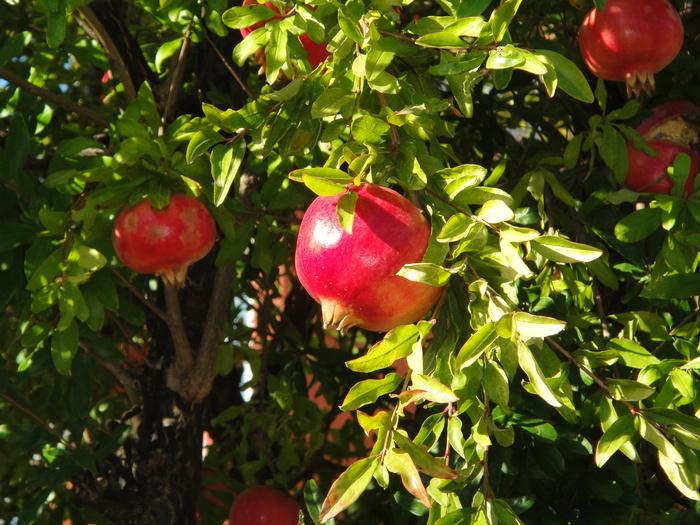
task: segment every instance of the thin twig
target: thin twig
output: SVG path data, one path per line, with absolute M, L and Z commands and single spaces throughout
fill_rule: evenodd
M 110 269 L 122 282 L 142 303 L 158 317 L 167 324 L 170 324 L 171 320 L 167 314 L 153 303 L 144 297 L 142 293 L 124 276 L 115 268 L 110 267 Z
M 186 58 L 187 53 L 191 39 L 191 30 L 189 27 L 184 36 L 175 67 L 172 74 L 169 79 L 165 107 L 163 111 L 161 128 L 159 131 L 160 136 L 164 134 L 166 126 L 170 119 L 174 109 L 174 105 L 182 88 L 182 79 L 184 75 Z
M 4 399 L 13 406 L 19 409 L 36 421 L 49 432 L 55 436 L 56 436 L 59 441 L 71 449 L 75 448 L 74 444 L 66 441 L 54 426 L 25 406 L 20 403 L 8 395 L 0 391 L 0 398 Z
M 21 76 L 14 73 L 4 68 L 0 67 L 0 78 L 10 83 L 31 94 L 65 109 L 91 121 L 101 128 L 105 128 L 109 127 L 108 121 L 99 113 L 86 107 L 82 106 L 71 100 L 46 89 L 38 86 L 30 82 Z
M 206 38 L 209 43 L 217 54 L 222 62 L 232 75 L 249 98 L 254 98 L 254 96 L 240 77 L 236 71 L 231 65 L 223 54 L 218 48 L 211 38 L 207 34 Z

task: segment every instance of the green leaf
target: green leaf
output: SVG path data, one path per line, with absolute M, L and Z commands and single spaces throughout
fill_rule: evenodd
M 443 49 L 460 49 L 470 47 L 468 42 L 452 32 L 446 31 L 441 31 L 439 32 L 432 33 L 419 37 L 414 43 L 419 46 Z
M 319 96 L 314 101 L 311 107 L 311 114 L 312 118 L 321 118 L 343 114 L 345 110 L 350 109 L 354 102 L 356 95 L 351 91 L 347 89 L 338 87 L 332 87 L 321 92 Z
M 364 115 L 353 120 L 351 126 L 351 133 L 354 139 L 359 143 L 378 144 L 385 142 L 385 137 L 390 129 L 390 125 L 383 120 L 370 115 Z
M 615 226 L 614 231 L 615 236 L 619 241 L 630 243 L 637 242 L 646 238 L 661 228 L 662 218 L 662 210 L 659 208 L 646 207 L 635 211 L 621 219 Z
M 456 213 L 449 218 L 442 228 L 436 238 L 437 242 L 448 243 L 460 240 L 468 234 L 469 230 L 474 223 L 474 219 L 462 213 Z
M 458 371 L 474 363 L 498 338 L 493 321 L 481 327 L 473 334 L 469 338 L 460 349 L 455 360 L 455 367 Z
M 412 281 L 427 284 L 436 287 L 442 287 L 448 282 L 452 274 L 439 265 L 431 263 L 415 263 L 404 265 L 396 275 L 403 277 Z
M 511 220 L 514 218 L 514 213 L 509 206 L 500 200 L 490 200 L 485 202 L 481 209 L 478 213 L 477 216 L 487 223 L 494 224 Z
M 489 52 L 489 56 L 486 62 L 486 68 L 491 69 L 499 69 L 514 68 L 519 66 L 525 64 L 525 57 L 519 52 L 521 51 L 510 44 L 504 47 L 497 47 Z
M 566 263 L 585 262 L 589 262 L 601 256 L 603 252 L 599 249 L 586 245 L 567 240 L 561 237 L 548 235 L 544 235 L 537 238 L 533 239 L 532 244 L 533 249 L 548 259 L 557 262 Z
M 79 338 L 79 332 L 77 323 L 74 319 L 63 331 L 55 331 L 51 337 L 51 353 L 53 362 L 56 369 L 60 374 L 65 375 L 70 373 L 72 361 L 78 350 Z
M 213 145 L 223 141 L 225 139 L 221 135 L 212 128 L 206 127 L 193 135 L 188 145 L 186 153 L 186 162 L 190 163 L 208 150 Z
M 656 281 L 649 284 L 641 291 L 640 296 L 649 299 L 680 299 L 700 295 L 700 274 L 695 273 L 689 274 L 676 274 L 663 277 Z
M 386 375 L 383 379 L 371 379 L 362 381 L 354 385 L 347 394 L 340 408 L 344 411 L 350 411 L 355 410 L 367 404 L 376 402 L 378 398 L 394 391 L 403 381 L 403 377 L 395 373 L 391 373 Z
M 66 35 L 67 19 L 66 4 L 65 0 L 58 0 L 56 7 L 56 9 L 50 9 L 48 15 L 48 23 L 46 37 L 47 44 L 51 48 L 57 48 L 64 40 Z
M 375 472 L 379 466 L 381 461 L 379 455 L 375 455 L 360 460 L 354 463 L 335 480 L 330 489 L 323 504 L 319 518 L 319 522 L 323 523 L 333 518 L 354 503 L 365 490 L 373 478 Z
M 153 133 L 157 133 L 161 124 L 161 118 L 152 89 L 147 82 L 143 82 L 140 87 L 138 92 L 137 101 L 141 116 L 142 116 L 151 129 Z
M 517 350 L 517 355 L 520 368 L 524 371 L 536 393 L 545 401 L 549 404 L 555 407 L 561 407 L 562 403 L 555 394 L 547 382 L 545 377 L 530 348 L 524 343 L 518 341 Z
M 406 490 L 419 500 L 428 508 L 432 508 L 428 494 L 422 481 L 418 469 L 405 452 L 401 452 L 396 449 L 389 449 L 384 456 L 384 464 L 389 471 L 400 475 L 402 483 Z
M 658 358 L 652 354 L 639 344 L 631 340 L 627 339 L 614 338 L 608 342 L 607 349 L 612 351 L 619 356 L 623 363 L 628 366 L 634 368 L 641 369 L 649 365 L 657 364 L 660 362 Z
M 246 151 L 246 142 L 242 139 L 238 139 L 229 144 L 222 144 L 214 147 L 211 154 L 211 167 L 214 184 L 213 191 L 214 203 L 217 207 L 222 205 L 229 194 L 231 188 L 239 173 Z
M 406 357 L 412 353 L 414 344 L 419 340 L 420 333 L 415 325 L 404 325 L 393 329 L 387 333 L 383 339 L 371 347 L 365 355 L 355 359 L 346 362 L 346 366 L 355 372 L 368 373 L 383 369 L 389 367 L 398 359 Z
M 443 460 L 436 458 L 430 454 L 427 447 L 423 445 L 418 445 L 414 443 L 407 437 L 400 432 L 394 432 L 392 436 L 397 446 L 408 453 L 418 470 L 431 477 L 443 479 L 455 479 L 459 475 L 451 468 L 445 464 Z
M 411 377 L 413 389 L 421 390 L 425 391 L 425 399 L 432 402 L 439 403 L 454 403 L 460 400 L 459 399 L 450 388 L 442 384 L 435 378 L 420 374 L 413 373 Z
M 605 432 L 596 446 L 595 459 L 597 467 L 602 467 L 617 450 L 626 443 L 631 441 L 632 438 L 637 432 L 635 415 L 627 414 L 617 419 Z
M 656 391 L 654 388 L 637 381 L 625 379 L 607 379 L 610 394 L 613 399 L 631 402 L 644 400 Z
M 233 29 L 242 29 L 250 27 L 260 22 L 266 21 L 279 16 L 279 12 L 273 10 L 263 4 L 252 4 L 252 5 L 232 7 L 224 12 L 222 16 L 222 20 L 224 24 Z
M 519 519 L 515 512 L 507 502 L 501 499 L 493 499 L 493 506 L 494 512 L 498 520 L 498 525 L 524 525 L 523 521 Z
M 338 11 L 338 23 L 343 33 L 354 42 L 362 45 L 364 38 L 357 19 L 345 5 L 341 5 Z
M 352 229 L 354 221 L 354 214 L 356 205 L 358 198 L 358 194 L 355 192 L 346 192 L 340 196 L 337 203 L 336 210 L 340 225 L 348 234 L 352 234 Z
M 572 61 L 558 53 L 550 50 L 542 49 L 534 50 L 534 55 L 543 62 L 552 65 L 556 73 L 556 84 L 565 92 L 574 98 L 590 104 L 594 100 L 593 93 L 584 75 Z M 554 91 L 548 93 L 553 97 Z
M 516 312 L 513 316 L 516 332 L 523 338 L 539 337 L 541 338 L 550 336 L 558 333 L 566 327 L 566 322 L 549 317 L 530 314 L 526 312 Z
M 29 150 L 30 138 L 29 132 L 25 118 L 20 112 L 16 112 L 12 116 L 7 132 L 4 148 L 5 153 L 4 158 L 3 175 L 11 179 L 16 178 L 20 171 L 24 168 Z
M 498 42 L 502 41 L 506 35 L 508 28 L 521 4 L 522 0 L 508 0 L 502 2 L 494 12 L 491 20 L 490 21 L 494 40 Z
M 638 420 L 639 426 L 639 432 L 641 437 L 656 447 L 661 455 L 665 456 L 669 460 L 675 463 L 684 463 L 684 460 L 682 456 L 671 443 L 654 424 L 648 422 L 642 417 Z
M 697 484 L 695 480 L 697 472 L 689 472 L 686 465 L 674 461 L 659 452 L 659 462 L 669 479 L 680 492 L 686 497 L 692 500 L 699 501 L 700 495 Z

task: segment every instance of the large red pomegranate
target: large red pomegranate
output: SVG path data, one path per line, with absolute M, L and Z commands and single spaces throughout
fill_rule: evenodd
M 604 10 L 593 8 L 586 16 L 579 30 L 579 46 L 586 64 L 595 75 L 605 80 L 624 81 L 627 85 L 628 95 L 639 96 L 642 90 L 650 94 L 654 88 L 654 75 L 672 61 L 680 51 L 683 41 L 683 28 L 678 12 L 667 0 L 606 0 Z
M 229 518 L 229 525 L 297 525 L 299 521 L 299 507 L 295 500 L 288 494 L 275 488 L 264 486 L 257 486 L 246 489 L 237 496 L 230 509 Z
M 306 34 L 302 34 L 299 38 L 303 47 L 307 52 L 307 59 L 312 69 L 315 69 L 320 63 L 325 61 L 330 55 L 326 43 L 316 43 Z M 280 14 L 264 21 L 259 22 L 247 28 L 240 29 L 241 37 L 246 38 L 252 32 L 257 29 L 264 26 L 268 21 L 281 19 L 282 15 Z M 279 9 L 270 2 L 262 4 L 279 14 Z M 257 0 L 243 0 L 242 5 L 245 6 L 258 4 Z
M 684 188 L 684 193 L 687 197 L 693 194 L 695 179 L 700 171 L 700 108 L 689 102 L 683 101 L 672 101 L 653 108 L 651 116 L 635 128 L 645 139 L 650 146 L 658 152 L 658 156 L 652 157 L 635 148 L 632 142 L 627 143 L 629 166 L 625 181 L 628 186 L 637 191 L 666 194 L 670 194 L 674 184 L 666 171 L 673 165 L 676 155 L 683 152 L 690 157 L 690 172 Z
M 195 198 L 182 194 L 172 194 L 167 208 L 158 211 L 152 207 L 148 199 L 131 208 L 124 208 L 116 218 L 113 231 L 113 244 L 117 255 L 128 268 L 139 273 L 153 273 L 159 275 L 167 285 L 183 285 L 188 267 L 205 256 L 212 249 L 216 236 L 216 227 L 212 216 L 202 202 Z
M 313 298 L 321 304 L 324 324 L 344 331 L 355 325 L 373 331 L 384 332 L 403 324 L 413 323 L 423 317 L 436 302 L 442 289 L 409 280 L 396 274 L 406 264 L 421 262 L 426 250 L 430 232 L 429 224 L 418 209 L 409 201 L 391 189 L 372 184 L 363 183 L 348 190 L 357 193 L 352 234 L 348 233 L 342 228 L 335 209 L 340 196 L 317 197 L 306 211 L 299 230 L 295 260 L 296 271 L 300 281 Z

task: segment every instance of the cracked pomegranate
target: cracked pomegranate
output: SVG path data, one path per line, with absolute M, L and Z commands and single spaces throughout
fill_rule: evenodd
M 642 91 L 650 94 L 654 89 L 654 75 L 668 65 L 678 54 L 683 43 L 684 31 L 678 12 L 667 0 L 606 0 L 604 10 L 593 8 L 586 16 L 579 30 L 579 44 L 582 55 L 591 72 L 601 79 L 613 81 L 622 81 L 626 83 L 628 96 L 634 95 L 638 97 Z
M 245 490 L 238 495 L 230 508 L 229 525 L 297 525 L 299 521 L 299 507 L 295 500 L 288 494 L 278 489 L 265 486 L 257 486 Z
M 182 194 L 173 194 L 167 207 L 162 210 L 154 210 L 147 199 L 132 208 L 124 208 L 116 218 L 113 231 L 113 243 L 117 256 L 128 268 L 139 273 L 152 273 L 160 276 L 167 285 L 183 285 L 188 267 L 205 256 L 212 249 L 216 236 L 216 227 L 212 216 L 202 202 L 195 198 Z
M 306 212 L 300 226 L 295 259 L 296 271 L 300 281 L 313 298 L 321 304 L 324 325 L 344 331 L 353 326 L 379 332 L 388 331 L 400 325 L 413 323 L 420 319 L 433 307 L 441 293 L 441 288 L 409 280 L 396 274 L 406 264 L 421 262 L 426 250 L 430 233 L 430 226 L 419 210 L 409 201 L 391 189 L 372 184 L 364 183 L 349 190 L 357 193 L 352 234 L 347 233 L 340 224 L 336 209 L 340 195 L 316 198 Z
M 684 196 L 691 196 L 694 192 L 695 179 L 700 171 L 700 108 L 689 102 L 683 101 L 672 101 L 653 108 L 653 115 L 635 128 L 647 141 L 650 146 L 658 152 L 658 156 L 652 157 L 634 147 L 632 142 L 627 142 L 628 158 L 628 170 L 625 181 L 628 186 L 636 191 L 666 194 L 671 194 L 673 182 L 666 172 L 673 165 L 676 155 L 683 152 L 690 157 L 690 171 L 684 187 Z

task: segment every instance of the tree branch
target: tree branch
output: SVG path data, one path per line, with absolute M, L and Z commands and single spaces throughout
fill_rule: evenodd
M 31 94 L 35 95 L 44 100 L 89 120 L 101 128 L 107 128 L 109 125 L 107 120 L 99 113 L 86 107 L 82 106 L 71 100 L 46 89 L 38 86 L 30 82 L 21 76 L 14 73 L 4 68 L 0 67 L 0 78 L 10 83 Z

